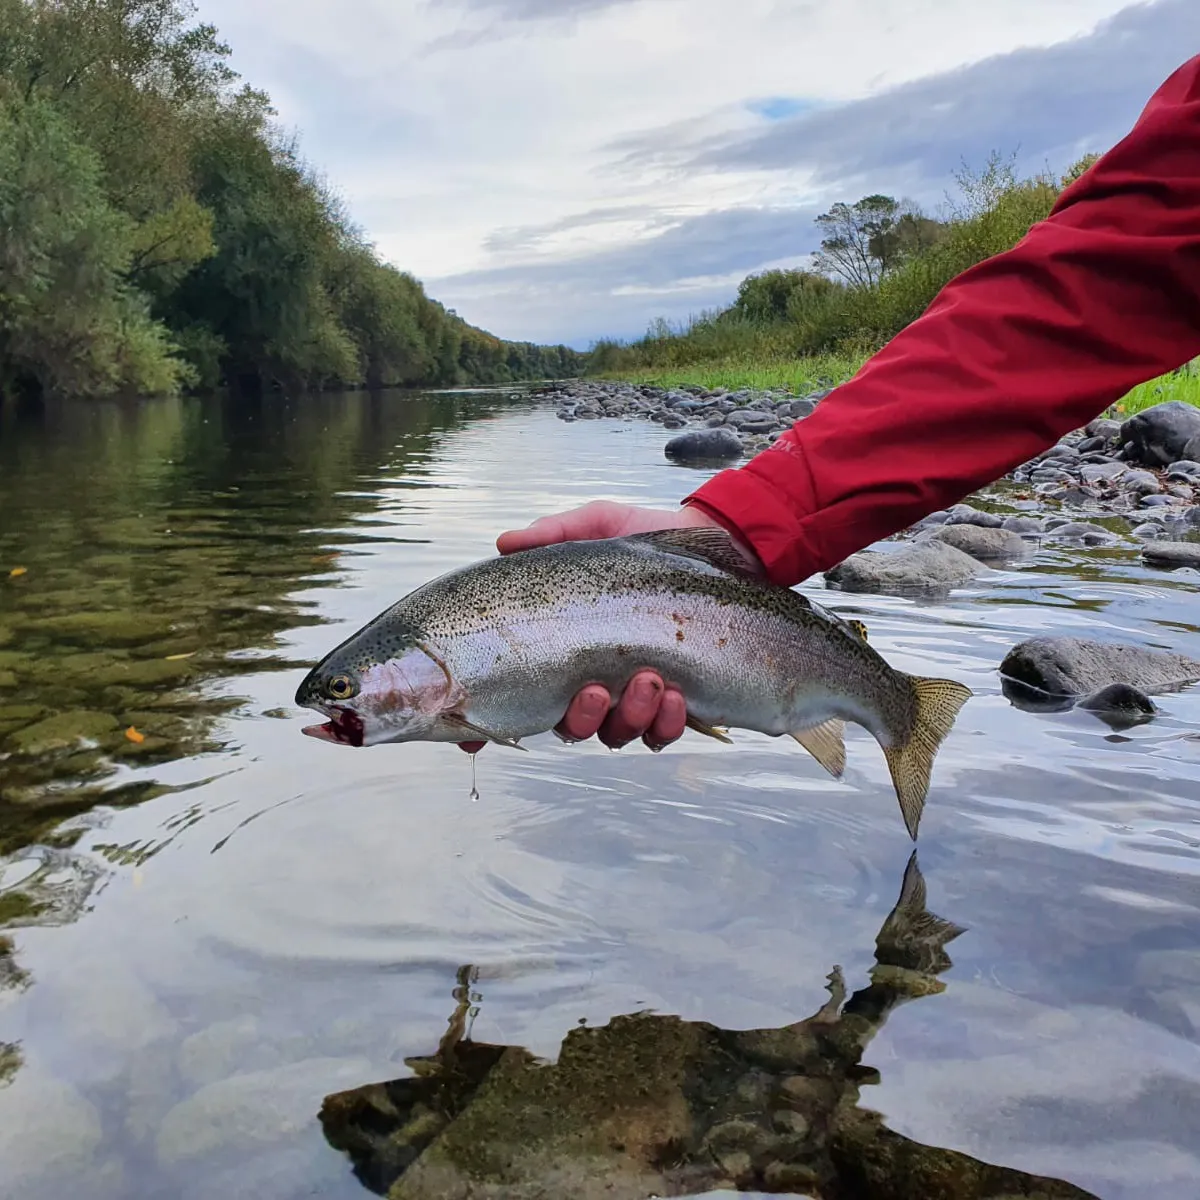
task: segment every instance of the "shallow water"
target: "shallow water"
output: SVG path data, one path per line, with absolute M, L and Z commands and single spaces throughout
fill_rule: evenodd
M 425 396 L 332 396 L 240 407 L 216 401 L 55 407 L 32 417 L 0 412 L 0 909 L 12 945 L 0 965 L 0 1196 L 351 1198 L 368 1195 L 317 1120 L 325 1096 L 412 1075 L 404 1059 L 433 1054 L 455 1010 L 458 974 L 470 977 L 471 1038 L 553 1059 L 570 1030 L 643 1011 L 732 1030 L 777 1029 L 818 1013 L 836 964 L 850 992 L 864 988 L 911 852 L 879 750 L 862 730 L 849 731 L 847 776 L 835 783 L 793 743 L 739 732 L 735 749 L 691 735 L 662 754 L 535 738 L 524 755 L 488 746 L 475 766 L 453 746 L 335 747 L 302 736 L 292 695 L 308 664 L 400 595 L 438 572 L 489 554 L 497 531 L 598 495 L 670 505 L 703 476 L 665 463 L 659 427 L 611 421 L 563 423 L 522 398 L 481 392 Z M 1117 734 L 1090 714 L 1020 712 L 1002 695 L 996 667 L 1010 645 L 1039 632 L 1118 638 L 1200 655 L 1195 571 L 1147 572 L 1132 551 L 1048 551 L 936 604 L 802 588 L 867 623 L 872 643 L 898 668 L 960 678 L 976 691 L 939 756 L 918 850 L 932 912 L 960 927 L 940 983 L 870 1026 L 860 1058 L 880 1073 L 858 1100 L 904 1139 L 1070 1183 L 1106 1200 L 1195 1198 L 1200 1183 L 1200 689 L 1164 697 L 1154 722 Z

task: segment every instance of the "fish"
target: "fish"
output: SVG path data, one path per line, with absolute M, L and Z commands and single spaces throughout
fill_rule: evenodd
M 328 718 L 302 732 L 328 742 L 357 747 L 414 741 L 480 741 L 525 750 L 520 741 L 556 727 L 579 688 L 597 682 L 617 697 L 635 672 L 651 668 L 686 698 L 689 729 L 725 742 L 732 728 L 794 738 L 835 779 L 845 769 L 845 722 L 868 729 L 882 748 L 906 828 L 915 842 L 936 755 L 972 691 L 957 681 L 911 675 L 895 669 L 868 643 L 865 625 L 841 618 L 798 591 L 764 580 L 752 569 L 724 528 L 701 527 L 551 544 L 476 562 L 426 582 L 378 615 L 316 663 L 296 690 L 296 703 Z

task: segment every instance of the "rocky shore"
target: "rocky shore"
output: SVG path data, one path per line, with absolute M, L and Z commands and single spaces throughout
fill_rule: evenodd
M 1040 542 L 1138 548 L 1148 565 L 1200 567 L 1200 512 L 1200 408 L 1170 401 L 1121 421 L 1105 416 L 1067 435 L 1059 443 L 964 503 L 931 515 L 897 538 L 940 542 L 979 562 L 994 562 L 1021 555 Z M 786 429 L 810 416 L 832 389 L 799 396 L 777 391 L 723 391 L 691 386 L 672 389 L 602 380 L 579 380 L 549 385 L 538 394 L 555 404 L 560 420 L 641 419 L 675 432 L 663 445 L 666 458 L 686 466 L 734 465 L 767 449 Z M 939 563 L 934 587 L 962 577 L 965 567 L 960 557 L 937 551 L 922 557 L 924 567 Z M 830 582 L 856 587 L 862 563 L 834 568 Z

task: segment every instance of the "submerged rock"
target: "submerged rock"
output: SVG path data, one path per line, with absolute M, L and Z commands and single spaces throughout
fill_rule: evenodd
M 1020 557 L 1029 553 L 1029 545 L 1018 533 L 1002 528 L 983 527 L 971 524 L 947 524 L 931 535 L 931 540 L 943 542 L 980 561 L 999 560 Z
M 96 741 L 112 733 L 118 728 L 118 720 L 109 714 L 81 710 L 52 716 L 11 734 L 9 741 L 21 753 L 32 755 L 71 748 L 81 741 Z
M 823 574 L 826 581 L 837 584 L 843 591 L 904 593 L 913 592 L 941 592 L 963 585 L 974 579 L 983 567 L 978 560 L 942 541 L 931 540 L 896 552 L 863 551 L 853 555 Z
M 1176 653 L 1131 645 L 1065 637 L 1039 637 L 1022 642 L 1010 650 L 1000 665 L 1000 674 L 1023 685 L 1054 696 L 1090 696 L 1115 684 L 1126 685 L 1146 693 L 1172 691 L 1200 680 L 1200 662 Z
M 743 454 L 742 442 L 734 430 L 724 424 L 713 428 L 692 430 L 672 438 L 663 446 L 666 457 L 680 461 L 713 460 L 727 460 L 740 458 Z

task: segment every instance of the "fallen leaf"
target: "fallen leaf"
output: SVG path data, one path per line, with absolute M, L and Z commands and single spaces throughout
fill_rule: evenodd
M 23 566 L 19 566 L 11 569 L 9 573 L 9 578 L 16 578 L 22 576 L 27 573 L 27 568 Z
M 180 653 L 166 656 L 165 661 L 178 661 L 188 659 L 193 656 L 197 652 L 193 651 L 192 652 Z
M 130 741 L 136 744 L 142 743 L 145 739 L 145 735 L 140 732 L 134 727 L 130 726 L 125 732 L 125 737 Z

